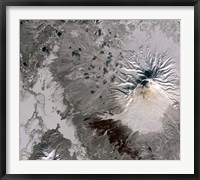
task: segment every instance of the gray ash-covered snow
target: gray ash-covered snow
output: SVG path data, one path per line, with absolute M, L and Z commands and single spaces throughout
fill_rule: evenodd
M 151 160 L 180 159 L 180 29 L 180 20 L 175 20 L 20 20 L 20 156 L 21 160 L 30 159 L 65 160 L 69 159 L 111 160 L 131 159 L 138 160 Z

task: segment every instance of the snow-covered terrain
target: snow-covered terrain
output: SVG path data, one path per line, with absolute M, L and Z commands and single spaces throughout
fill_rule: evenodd
M 20 160 L 89 160 L 101 160 L 132 159 L 136 160 L 157 159 L 180 159 L 180 29 L 180 20 L 174 20 L 24 20 L 20 24 L 20 132 Z

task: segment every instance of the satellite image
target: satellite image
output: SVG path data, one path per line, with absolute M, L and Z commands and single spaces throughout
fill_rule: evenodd
M 20 139 L 19 146 L 20 150 L 19 159 L 24 160 L 180 160 L 180 20 L 155 19 L 91 20 L 64 20 L 20 20 L 20 103 Z

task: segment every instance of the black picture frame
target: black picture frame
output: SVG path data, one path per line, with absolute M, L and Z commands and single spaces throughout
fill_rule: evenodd
M 200 169 L 199 165 L 200 159 L 200 140 L 199 135 L 200 137 L 199 108 L 199 97 L 198 93 L 199 89 L 200 69 L 199 65 L 200 55 L 200 0 L 94 0 L 96 1 L 88 0 L 23 0 L 0 0 L 0 63 L 0 178 L 3 179 L 182 179 L 200 179 Z M 6 90 L 7 92 L 6 85 L 6 7 L 10 6 L 194 6 L 194 53 L 195 57 L 194 62 L 194 93 L 195 97 L 194 100 L 194 137 L 195 141 L 194 152 L 194 174 L 181 174 L 171 175 L 173 174 L 151 175 L 146 174 L 144 175 L 140 174 L 118 175 L 114 174 L 110 175 L 100 174 L 89 174 L 85 175 L 77 174 L 65 174 L 67 175 L 55 174 L 52 175 L 48 174 L 6 174 Z

